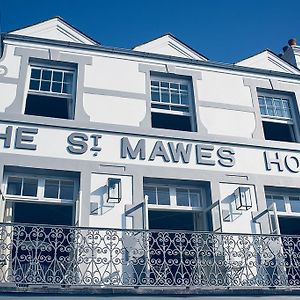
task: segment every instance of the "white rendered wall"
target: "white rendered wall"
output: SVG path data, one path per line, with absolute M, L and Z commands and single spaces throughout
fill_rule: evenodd
M 145 118 L 146 112 L 146 104 L 145 100 L 124 98 L 113 96 L 101 95 L 89 94 L 85 93 L 83 99 L 84 107 L 86 112 L 90 117 L 90 121 L 112 124 L 138 126 L 141 121 Z
M 0 93 L 1 97 L 0 106 L 0 112 L 4 112 L 7 107 L 11 104 L 12 104 L 16 96 L 16 93 L 17 85 L 13 84 L 9 84 L 3 83 L 0 82 Z
M 197 80 L 197 86 L 198 100 L 203 101 L 216 102 L 228 104 L 248 106 L 252 107 L 252 100 L 250 90 L 250 88 L 244 85 L 242 76 L 220 73 L 209 71 L 202 71 L 202 80 Z
M 5 83 L 1 83 L 1 77 L 9 79 L 16 79 L 19 77 L 20 63 L 20 57 L 14 55 L 15 50 L 15 46 L 11 45 L 5 45 L 4 52 L 2 57 L 0 61 L 0 93 L 1 97 L 0 106 L 0 112 L 4 112 L 7 107 L 13 102 L 16 96 L 17 84 Z
M 14 55 L 15 50 L 15 46 L 8 44 L 4 44 L 5 46 L 3 56 L 1 60 L 0 61 L 0 72 L 2 68 L 1 67 L 3 66 L 7 68 L 7 72 L 5 75 L 5 77 L 14 78 L 18 78 L 19 76 L 20 65 L 21 57 L 19 56 Z M 0 73 L 1 75 L 1 71 Z
M 86 65 L 84 86 L 89 87 L 109 90 L 118 91 L 137 93 L 141 93 L 145 94 L 145 73 L 139 72 L 138 68 L 139 64 L 137 61 L 107 57 L 94 56 L 92 65 Z
M 253 113 L 232 110 L 215 108 L 205 107 L 200 107 L 199 109 L 200 117 L 201 121 L 208 131 L 209 134 L 223 135 L 230 136 L 240 137 L 251 138 L 256 126 L 255 117 Z

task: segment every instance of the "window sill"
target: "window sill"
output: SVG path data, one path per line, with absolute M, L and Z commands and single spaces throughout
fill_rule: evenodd
M 152 204 L 148 204 L 148 208 L 152 210 L 166 210 L 183 211 L 204 211 L 204 208 L 200 207 L 196 207 L 180 206 L 164 205 Z

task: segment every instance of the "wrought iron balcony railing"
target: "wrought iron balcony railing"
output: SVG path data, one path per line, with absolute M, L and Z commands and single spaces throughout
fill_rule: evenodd
M 157 286 L 161 287 L 174 286 L 205 288 L 221 287 L 228 288 L 260 287 L 284 288 L 289 287 L 300 288 L 300 236 L 252 235 L 200 232 L 125 230 L 54 226 L 10 224 L 0 224 L 0 286 L 10 283 L 18 285 L 26 285 L 103 286 L 135 286 Z

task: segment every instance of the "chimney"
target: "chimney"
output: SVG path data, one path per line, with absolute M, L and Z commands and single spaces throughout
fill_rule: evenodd
M 289 46 L 284 46 L 282 49 L 284 53 L 288 50 Z
M 300 69 L 300 49 L 298 45 L 297 47 L 297 43 L 296 38 L 292 38 L 288 40 L 288 45 L 283 47 L 283 56 L 282 54 L 281 58 L 293 65 L 297 68 Z
M 289 46 L 296 46 L 297 44 L 296 40 L 297 39 L 293 38 L 289 40 L 288 43 Z

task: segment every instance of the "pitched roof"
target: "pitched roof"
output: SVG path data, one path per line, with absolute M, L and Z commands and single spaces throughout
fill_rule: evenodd
M 137 46 L 132 49 L 138 51 L 152 53 L 160 54 L 178 57 L 193 59 L 204 61 L 209 60 L 205 56 L 201 54 L 180 40 L 170 33 L 168 33 L 161 36 L 143 44 Z
M 236 63 L 234 65 L 249 67 L 262 69 L 282 72 L 296 74 L 300 74 L 300 70 L 299 70 L 281 58 L 269 49 L 265 49 L 265 50 L 251 56 Z
M 55 40 L 71 42 L 84 44 L 91 45 L 95 45 L 100 44 L 89 37 L 65 21 L 61 17 L 57 16 L 47 20 L 31 25 L 9 32 L 12 34 L 26 36 Z

